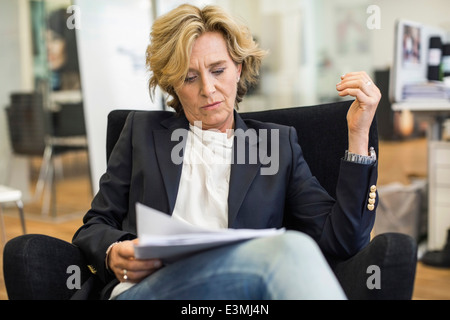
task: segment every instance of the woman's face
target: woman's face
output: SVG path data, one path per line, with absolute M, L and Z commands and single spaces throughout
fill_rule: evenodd
M 237 84 L 239 80 L 242 66 L 234 64 L 228 52 L 225 40 L 221 34 L 217 32 L 207 32 L 200 36 L 194 43 L 192 50 L 189 66 L 189 70 L 183 85 L 176 92 L 181 103 L 185 114 L 189 122 L 193 125 L 195 121 L 201 121 L 203 130 L 214 129 L 219 130 L 223 132 L 234 127 L 234 120 L 233 113 L 237 92 Z
M 66 43 L 64 39 L 59 35 L 51 30 L 46 30 L 47 46 L 47 53 L 49 65 L 51 70 L 57 70 L 65 65 L 67 60 L 66 47 Z

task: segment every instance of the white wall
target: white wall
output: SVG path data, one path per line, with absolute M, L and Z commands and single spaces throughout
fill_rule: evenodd
M 11 92 L 24 91 L 29 91 L 33 90 L 33 77 L 32 62 L 30 20 L 28 5 L 28 0 L 2 0 L 0 3 L 0 50 L 1 54 L 0 63 L 0 160 L 0 183 L 7 183 L 22 190 L 26 201 L 29 197 L 29 172 L 28 159 L 23 157 L 13 157 L 10 162 L 11 149 L 7 127 L 6 113 L 4 109 L 8 106 Z
M 109 112 L 114 109 L 140 109 L 144 110 L 161 109 L 160 96 L 156 96 L 154 102 L 151 101 L 148 88 L 148 76 L 145 65 L 145 52 L 148 45 L 152 11 L 150 0 L 79 0 L 74 3 L 79 6 L 81 21 L 81 27 L 77 32 L 77 43 L 79 55 L 84 109 L 89 148 L 89 154 L 93 192 L 98 192 L 98 183 L 101 176 L 106 171 L 106 139 L 107 117 Z

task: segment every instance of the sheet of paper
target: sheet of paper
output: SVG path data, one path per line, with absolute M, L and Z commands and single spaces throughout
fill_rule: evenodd
M 234 229 L 212 230 L 194 226 L 172 218 L 166 214 L 160 212 L 137 202 L 136 206 L 137 226 L 139 244 L 135 246 L 135 254 L 136 258 L 141 259 L 160 258 L 166 263 L 170 263 L 180 259 L 208 249 L 254 238 L 272 236 L 285 232 L 285 229 Z

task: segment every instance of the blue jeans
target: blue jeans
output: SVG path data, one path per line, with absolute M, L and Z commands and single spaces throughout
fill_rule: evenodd
M 166 266 L 118 296 L 117 299 L 126 299 L 145 300 L 152 299 L 201 300 L 252 300 L 275 299 L 283 300 L 318 299 L 347 299 L 339 283 L 315 241 L 303 233 L 288 230 L 285 234 L 272 237 L 256 239 L 207 251 Z

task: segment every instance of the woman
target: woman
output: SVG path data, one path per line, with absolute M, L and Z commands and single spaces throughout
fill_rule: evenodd
M 264 53 L 254 42 L 248 30 L 238 24 L 218 7 L 210 6 L 201 9 L 188 5 L 182 5 L 154 22 L 146 62 L 153 73 L 150 82 L 150 90 L 159 86 L 173 97 L 169 104 L 177 111 L 175 116 L 153 112 L 132 113 L 128 118 L 121 136 L 110 158 L 107 171 L 101 179 L 100 189 L 84 219 L 85 224 L 75 234 L 73 242 L 80 247 L 103 281 L 110 284 L 104 288 L 106 296 L 118 299 L 341 299 L 345 296 L 321 252 L 345 259 L 355 254 L 368 243 L 374 220 L 375 199 L 367 207 L 367 196 L 376 182 L 376 161 L 369 155 L 368 133 L 380 96 L 379 91 L 363 71 L 344 75 L 337 87 L 339 95 L 357 97 L 348 113 L 349 149 L 346 153 L 347 161 L 342 161 L 337 200 L 332 199 L 311 174 L 304 159 L 293 128 L 254 121 L 243 121 L 234 109 L 246 93 L 247 86 L 255 81 Z M 289 228 L 284 235 L 249 241 L 212 250 L 166 265 L 159 259 L 141 260 L 135 258 L 133 245 L 137 242 L 135 205 L 138 201 L 188 223 L 210 228 Z M 247 155 L 276 136 L 278 162 L 276 173 L 261 174 L 266 164 L 233 161 L 240 151 Z M 173 151 L 180 141 L 172 141 L 173 132 L 186 128 L 187 136 L 183 141 L 182 164 L 173 160 Z M 236 147 L 240 137 L 235 132 L 268 132 L 267 136 L 260 134 L 258 143 L 246 142 L 243 151 Z M 222 156 L 222 162 L 206 161 L 210 154 Z

